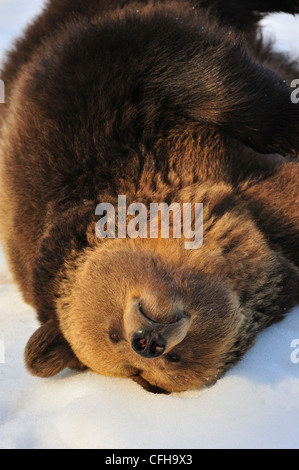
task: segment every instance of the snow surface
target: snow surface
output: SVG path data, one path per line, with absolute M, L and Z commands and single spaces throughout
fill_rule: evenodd
M 299 340 L 299 307 L 289 314 L 284 321 L 271 327 L 260 335 L 256 344 L 241 362 L 213 387 L 209 389 L 165 396 L 149 394 L 131 380 L 107 378 L 89 372 L 81 373 L 65 371 L 53 379 L 41 379 L 30 376 L 25 369 L 23 361 L 23 351 L 27 340 L 37 327 L 34 311 L 24 303 L 16 288 L 9 280 L 3 256 L 0 251 L 0 449 L 89 449 L 177 449 L 228 448 L 299 448 L 299 365 L 296 361 L 299 355 L 291 344 L 295 338 Z M 0 0 L 0 57 L 10 41 L 18 35 L 26 23 L 41 8 L 42 0 Z M 277 48 L 299 52 L 299 18 L 295 19 L 288 15 L 274 15 L 263 22 L 269 34 L 276 33 L 279 37 Z

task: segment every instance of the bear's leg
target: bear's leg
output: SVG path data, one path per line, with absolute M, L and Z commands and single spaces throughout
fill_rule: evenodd
M 280 154 L 291 153 L 299 154 L 299 103 L 292 99 L 294 91 L 288 87 L 287 83 L 274 72 L 259 64 L 244 51 L 242 45 L 232 44 L 221 45 L 221 49 L 216 48 L 208 50 L 209 54 L 204 53 L 199 43 L 198 55 L 193 54 L 183 67 L 174 61 L 169 64 L 169 69 L 163 73 L 165 80 L 160 82 L 160 89 L 156 91 L 162 96 L 169 96 L 169 101 L 178 112 L 203 125 L 213 126 L 221 134 L 230 136 L 261 153 L 276 153 Z M 213 64 L 213 74 L 209 73 Z

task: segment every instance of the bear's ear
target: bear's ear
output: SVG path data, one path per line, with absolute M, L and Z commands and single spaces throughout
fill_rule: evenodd
M 48 321 L 39 328 L 32 336 L 28 342 L 25 351 L 25 358 L 26 366 L 31 374 L 41 377 L 51 377 L 57 374 L 67 367 L 75 369 L 84 370 L 86 367 L 77 359 L 72 350 L 60 331 L 58 324 L 52 321 Z

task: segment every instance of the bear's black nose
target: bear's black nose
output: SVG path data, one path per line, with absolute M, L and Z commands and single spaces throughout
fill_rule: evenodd
M 167 343 L 165 339 L 159 334 L 155 333 L 155 331 L 147 331 L 140 329 L 133 333 L 131 339 L 131 343 L 133 350 L 141 356 L 145 358 L 155 358 L 160 356 L 164 353 Z

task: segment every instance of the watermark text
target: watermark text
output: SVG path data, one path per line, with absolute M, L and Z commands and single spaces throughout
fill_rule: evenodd
M 160 237 L 165 239 L 174 238 L 185 238 L 185 249 L 198 249 L 202 246 L 203 240 L 203 203 L 185 203 L 181 204 L 173 202 L 170 206 L 166 203 L 149 203 L 149 212 L 147 206 L 142 203 L 132 203 L 127 208 L 127 200 L 125 195 L 118 195 L 117 220 L 117 236 L 116 233 L 116 214 L 115 207 L 109 203 L 100 203 L 96 208 L 95 214 L 102 217 L 96 224 L 96 234 L 98 238 L 124 238 L 128 237 L 132 239 L 141 238 L 147 238 L 156 239 Z M 128 221 L 129 216 L 133 217 Z
M 299 339 L 294 339 L 291 343 L 290 347 L 294 349 L 291 354 L 290 358 L 292 363 L 294 364 L 298 364 L 299 362 Z
M 291 99 L 292 103 L 296 104 L 299 103 L 299 79 L 294 79 L 291 83 L 291 88 L 295 88 L 295 89 L 291 94 Z
M 6 103 L 5 102 L 5 86 L 4 81 L 0 79 L 0 104 Z

